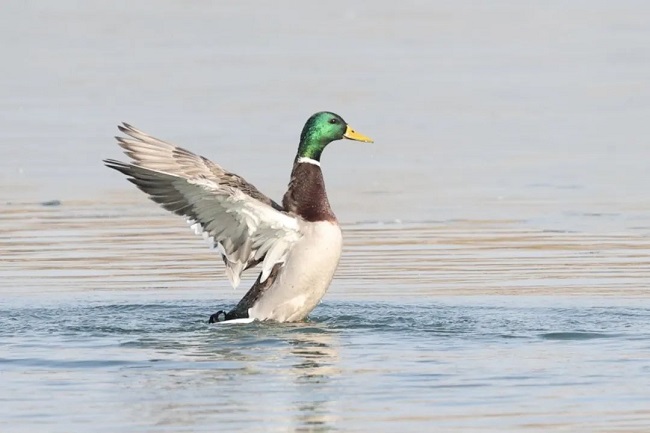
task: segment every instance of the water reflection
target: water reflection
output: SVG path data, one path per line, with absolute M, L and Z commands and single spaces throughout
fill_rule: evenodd
M 295 431 L 328 431 L 334 429 L 334 425 L 337 420 L 336 412 L 332 407 L 332 397 L 337 395 L 333 383 L 340 372 L 338 365 L 339 361 L 339 335 L 324 328 L 310 326 L 293 335 L 289 341 L 291 354 L 295 357 L 296 362 L 291 369 L 296 389 L 294 404 Z
M 153 425 L 184 426 L 204 424 L 208 419 L 217 418 L 222 429 L 241 427 L 242 423 L 249 422 L 258 427 L 262 423 L 270 429 L 301 431 L 332 431 L 337 420 L 335 402 L 337 395 L 336 380 L 340 373 L 339 365 L 340 335 L 324 325 L 309 323 L 283 325 L 262 323 L 227 327 L 217 325 L 173 332 L 169 329 L 156 335 L 151 335 L 123 344 L 122 348 L 147 353 L 148 361 L 134 368 L 124 368 L 121 382 L 125 407 L 130 407 L 130 400 L 139 402 L 137 408 L 130 415 L 135 419 L 146 417 Z

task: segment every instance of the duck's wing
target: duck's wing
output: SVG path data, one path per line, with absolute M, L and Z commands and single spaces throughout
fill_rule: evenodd
M 110 159 L 103 161 L 107 166 L 125 174 L 132 183 L 167 210 L 186 217 L 197 234 L 201 234 L 220 250 L 226 265 L 226 273 L 234 288 L 239 284 L 242 271 L 262 261 L 262 281 L 266 280 L 275 264 L 284 262 L 293 244 L 302 237 L 297 219 L 283 211 L 281 207 L 241 177 L 227 171 L 211 161 L 184 149 L 150 136 L 125 123 L 117 128 L 129 137 L 116 137 L 119 144 L 132 159 L 129 164 Z

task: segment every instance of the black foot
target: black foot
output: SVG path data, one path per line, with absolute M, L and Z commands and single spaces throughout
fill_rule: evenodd
M 209 319 L 209 323 L 211 323 L 222 322 L 226 320 L 227 316 L 226 312 L 222 310 L 219 311 L 211 315 Z

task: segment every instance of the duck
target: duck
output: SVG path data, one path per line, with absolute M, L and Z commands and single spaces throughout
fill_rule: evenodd
M 372 139 L 352 129 L 340 115 L 323 110 L 310 116 L 302 130 L 287 189 L 280 203 L 275 202 L 242 177 L 225 169 L 208 159 L 183 148 L 151 136 L 124 122 L 117 127 L 125 136 L 116 137 L 117 143 L 131 160 L 127 163 L 109 158 L 103 161 L 106 166 L 127 176 L 128 180 L 166 210 L 186 218 L 194 232 L 203 236 L 220 254 L 225 266 L 225 273 L 233 288 L 238 288 L 244 270 L 260 267 L 257 279 L 239 302 L 230 311 L 220 310 L 209 317 L 208 323 L 244 321 L 296 322 L 305 320 L 323 298 L 334 277 L 342 253 L 342 232 L 338 221 L 329 203 L 321 166 L 321 154 L 330 143 L 343 139 L 373 144 Z

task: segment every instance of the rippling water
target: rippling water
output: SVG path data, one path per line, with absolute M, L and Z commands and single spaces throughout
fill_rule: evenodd
M 2 264 L 0 329 L 4 405 L 0 412 L 7 425 L 29 429 L 46 424 L 49 431 L 69 431 L 72 427 L 104 430 L 161 431 L 234 430 L 389 430 L 396 426 L 412 431 L 432 427 L 465 431 L 501 429 L 547 431 L 552 428 L 592 431 L 642 431 L 648 424 L 648 375 L 650 371 L 650 308 L 645 299 L 650 270 L 649 240 L 628 235 L 548 232 L 510 221 L 456 221 L 421 223 L 361 223 L 344 225 L 346 247 L 339 272 L 328 295 L 305 324 L 208 325 L 205 320 L 213 311 L 235 304 L 241 293 L 230 289 L 215 255 L 179 219 L 142 204 L 63 203 L 53 206 L 16 204 L 3 206 L 1 249 L 4 253 Z
M 328 301 L 318 308 L 308 323 L 286 325 L 268 324 L 209 326 L 204 320 L 211 311 L 207 299 L 187 301 L 187 296 L 168 301 L 144 302 L 142 296 L 131 299 L 109 293 L 48 306 L 3 307 L 1 317 L 3 346 L 12 354 L 2 358 L 5 403 L 0 411 L 7 425 L 49 425 L 48 431 L 70 431 L 71 425 L 109 431 L 121 428 L 132 430 L 208 430 L 216 425 L 228 431 L 246 428 L 269 430 L 385 430 L 398 425 L 415 431 L 428 424 L 444 429 L 519 429 L 582 428 L 592 432 L 606 425 L 608 432 L 647 427 L 647 387 L 650 309 L 633 305 L 617 306 L 579 302 L 557 307 L 552 300 L 440 300 L 415 303 Z M 64 414 L 67 422 L 55 427 Z
M 117 3 L 62 0 L 54 3 L 6 1 L 0 21 L 6 67 L 0 75 L 0 412 L 1 432 L 379 431 L 523 431 L 646 432 L 650 423 L 650 169 L 650 84 L 650 9 L 644 2 L 524 3 L 337 1 L 316 5 L 279 1 L 255 8 L 234 2 L 135 2 L 124 8 Z M 323 167 L 331 202 L 344 228 L 344 255 L 330 291 L 305 324 L 208 325 L 209 314 L 236 303 L 244 292 L 229 287 L 219 258 L 181 220 L 157 208 L 119 175 L 101 166 L 101 158 L 118 157 L 114 125 L 122 120 L 200 153 L 243 176 L 277 200 L 284 191 L 301 124 L 315 110 L 336 110 L 358 130 L 376 139 L 374 146 L 337 142 L 325 152 Z

